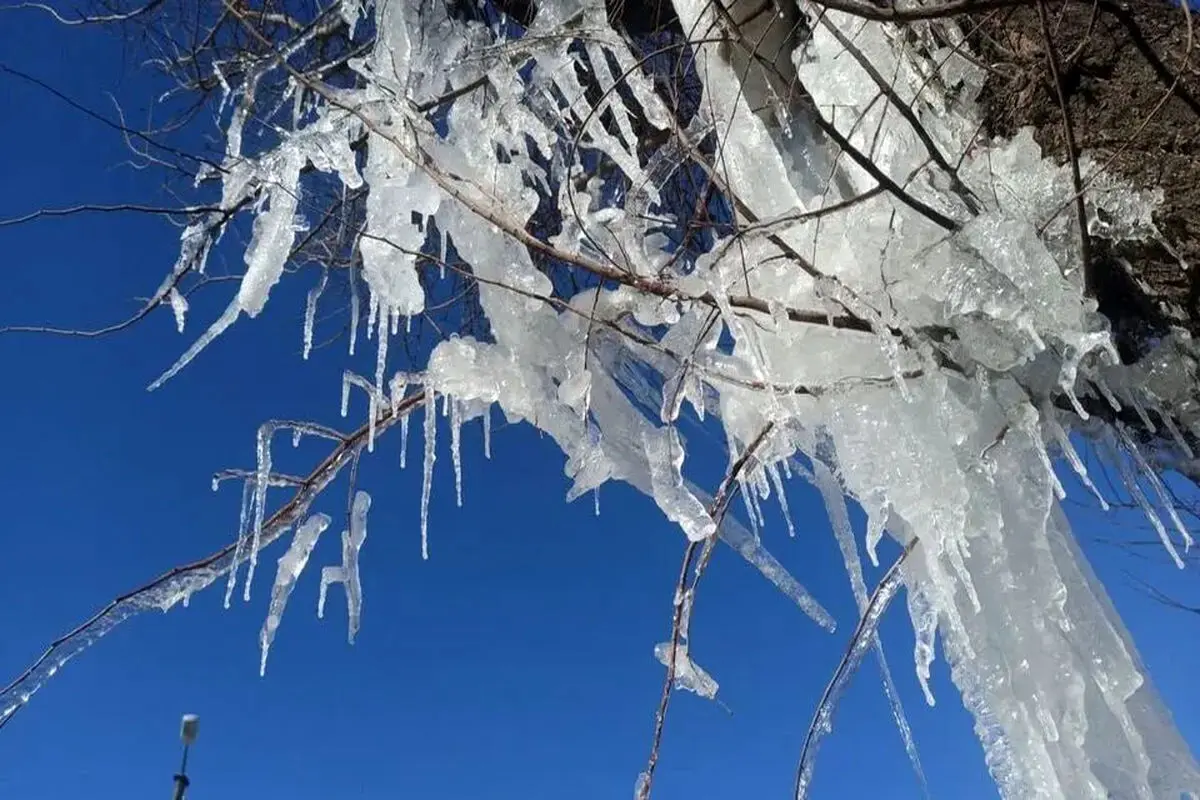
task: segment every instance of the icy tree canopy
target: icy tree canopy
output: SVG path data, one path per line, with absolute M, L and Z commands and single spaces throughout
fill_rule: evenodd
M 927 683 L 938 640 L 971 714 L 992 774 L 1004 798 L 1171 798 L 1200 789 L 1200 771 L 1149 681 L 1128 635 L 1082 556 L 1059 504 L 1064 494 L 1051 460 L 1060 455 L 1092 486 L 1075 445 L 1085 436 L 1136 461 L 1128 479 L 1171 553 L 1192 543 L 1177 519 L 1153 509 L 1166 493 L 1134 438 L 1096 409 L 1147 408 L 1170 402 L 1170 385 L 1153 394 L 1117 358 L 1106 321 L 1086 294 L 1070 170 L 1044 160 L 1028 132 L 1006 141 L 983 138 L 976 98 L 985 75 L 961 50 L 963 35 L 951 21 L 898 26 L 791 0 L 754 17 L 749 1 L 673 0 L 684 40 L 638 41 L 613 28 L 600 0 L 541 0 L 525 28 L 498 12 L 456 16 L 442 0 L 360 4 L 346 0 L 320 23 L 372 27 L 374 44 L 349 62 L 361 80 L 351 89 L 271 60 L 262 70 L 288 71 L 296 114 L 271 146 L 251 152 L 242 145 L 257 74 L 229 88 L 222 207 L 254 214 L 240 290 L 155 386 L 166 381 L 230 326 L 264 309 L 307 220 L 304 199 L 315 179 L 366 192 L 354 266 L 356 342 L 378 348 L 375 375 L 347 377 L 346 387 L 370 398 L 371 440 L 413 407 L 425 405 L 424 498 L 429 498 L 438 405 L 450 416 L 457 474 L 459 426 L 498 412 L 539 429 L 562 449 L 572 499 L 621 480 L 650 496 L 690 542 L 722 541 L 744 557 L 822 627 L 834 625 L 819 601 L 769 555 L 758 528 L 764 501 L 785 501 L 783 479 L 800 475 L 821 489 L 864 621 L 874 613 L 844 499 L 867 511 L 866 557 L 885 534 L 912 549 L 888 592 L 902 584 L 915 631 L 915 679 Z M 331 432 L 279 423 L 260 434 L 258 470 L 247 478 L 245 521 L 236 552 L 153 600 L 167 605 L 254 556 L 289 525 L 298 530 L 279 567 L 263 641 L 263 660 L 293 583 L 328 517 L 267 518 L 272 434 L 283 427 L 337 441 Z M 676 424 L 686 412 L 721 426 L 751 531 L 685 474 L 690 447 Z M 430 307 L 430 287 L 457 276 L 474 287 L 462 304 L 484 324 L 439 338 L 422 363 L 396 367 L 388 349 Z M 1107 177 L 1086 157 L 1088 225 L 1112 238 L 1151 236 L 1156 194 Z M 356 571 L 369 497 L 355 499 L 340 566 L 325 567 L 320 591 L 340 582 L 351 600 L 350 636 L 362 601 Z M 711 698 L 718 682 L 691 659 L 685 623 L 680 641 L 656 650 L 681 687 Z M 710 184 L 722 223 L 693 238 L 677 197 L 684 179 Z M 178 270 L 200 268 L 220 225 L 201 217 L 184 232 Z M 681 100 L 655 80 L 664 58 L 695 97 Z M 319 288 L 309 300 L 303 341 L 309 348 Z M 906 724 L 885 666 L 886 688 L 908 742 Z M 862 647 L 883 651 L 869 630 Z

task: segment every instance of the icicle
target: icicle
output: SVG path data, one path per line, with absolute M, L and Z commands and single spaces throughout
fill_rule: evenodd
M 690 489 L 682 477 L 681 468 L 686 454 L 674 427 L 642 432 L 642 443 L 650 473 L 652 497 L 668 519 L 680 526 L 690 542 L 702 541 L 716 532 L 717 526 L 704 505 Z
M 267 423 L 260 427 L 257 436 L 257 472 L 255 480 L 254 518 L 253 535 L 249 565 L 243 596 L 244 601 L 249 602 L 253 579 L 256 569 L 265 514 L 266 498 L 271 466 L 270 442 L 275 430 L 273 424 Z
M 1158 397 L 1152 391 L 1144 390 L 1150 406 L 1156 413 L 1171 437 L 1176 447 L 1190 460 L 1195 458 L 1193 451 L 1182 435 L 1169 411 L 1163 407 Z
M 857 548 L 841 486 L 830 468 L 817 458 L 812 458 L 812 465 L 814 483 L 822 496 L 835 538 L 838 544 L 851 585 L 853 593 L 860 607 L 860 613 L 864 610 L 867 596 L 861 563 L 858 556 Z
M 348 643 L 353 644 L 361 623 L 362 591 L 359 564 L 360 551 L 367 535 L 367 514 L 371 505 L 371 496 L 363 491 L 357 491 L 352 505 L 349 529 L 342 532 L 342 565 L 334 567 L 325 567 L 322 571 L 318 602 L 318 618 L 323 618 L 328 587 L 334 583 L 342 583 L 346 595 L 348 616 Z
M 155 391 L 181 371 L 202 351 L 237 320 L 241 310 L 236 301 L 228 306 L 226 310 L 185 352 L 168 370 L 148 386 L 148 391 Z
M 1081 420 L 1086 421 L 1090 419 L 1090 416 L 1079 400 L 1074 390 L 1073 384 L 1063 381 L 1060 386 L 1072 406 L 1075 413 L 1079 416 Z
M 423 559 L 428 559 L 428 509 L 431 492 L 433 470 L 436 459 L 436 395 L 433 389 L 426 387 L 425 392 L 424 429 L 424 458 L 421 507 L 421 550 Z
M 393 417 L 398 416 L 400 409 L 400 404 L 403 398 L 407 388 L 407 376 L 403 373 L 397 373 L 391 380 L 389 385 L 390 409 Z
M 756 537 L 760 534 L 761 527 L 760 520 L 760 511 L 743 475 L 739 475 L 737 481 L 739 488 L 739 492 L 751 529 Z
M 451 442 L 452 458 L 455 477 L 456 501 L 458 507 L 462 508 L 462 470 L 460 442 L 461 438 L 462 413 L 460 402 L 448 400 L 451 404 Z
M 1056 417 L 1052 408 L 1046 406 L 1043 410 L 1043 417 L 1071 466 L 1081 481 L 1097 499 L 1105 512 L 1111 508 L 1091 479 L 1085 465 L 1071 442 L 1068 434 Z
M 231 602 L 231 598 L 236 584 L 238 571 L 249 533 L 248 524 L 249 513 L 254 496 L 254 483 L 247 479 L 243 484 L 243 491 L 239 517 L 238 536 L 230 569 L 224 600 L 224 609 L 229 610 Z
M 292 429 L 292 444 L 293 448 L 298 448 L 302 438 L 303 430 L 301 426 L 297 426 Z
M 1092 382 L 1099 390 L 1113 411 L 1119 414 L 1123 407 L 1104 379 L 1099 375 L 1093 375 L 1091 378 Z
M 1156 532 L 1165 549 L 1172 558 L 1178 568 L 1183 569 L 1185 566 L 1167 532 L 1159 516 L 1146 496 L 1139 484 L 1137 475 L 1133 474 L 1125 460 L 1116 446 L 1110 446 L 1112 459 L 1116 463 L 1121 474 L 1124 485 L 1141 509 Z M 1127 439 L 1123 430 L 1119 427 L 1123 439 Z
M 718 531 L 720 538 L 796 604 L 809 618 L 828 632 L 832 632 L 837 628 L 834 619 L 822 605 L 765 549 L 760 539 L 744 527 L 731 515 L 726 515 Z
M 350 374 L 348 371 L 343 374 L 340 413 L 341 417 L 346 418 L 348 414 L 348 407 L 350 391 Z
M 368 415 L 368 438 L 367 449 L 368 453 L 374 452 L 374 443 L 376 427 L 378 396 L 373 390 L 368 396 L 369 400 Z
M 1039 425 L 1039 415 L 1033 407 L 1028 405 L 1024 405 L 1014 410 L 1018 417 L 1019 425 L 1026 430 L 1051 483 L 1056 497 L 1060 502 L 1066 498 L 1066 492 L 1054 469 L 1052 461 L 1049 456 Z
M 749 495 L 756 519 L 756 532 L 764 529 L 766 524 L 759 493 L 756 491 L 757 483 L 753 481 L 749 481 L 750 485 Z
M 384 376 L 386 368 L 389 337 L 389 333 L 387 327 L 388 315 L 381 316 L 379 323 L 375 380 L 374 390 L 371 394 L 368 448 L 368 452 L 374 452 L 375 429 L 377 417 L 379 413 L 378 400 L 384 393 Z
M 380 300 L 378 295 L 372 289 L 369 293 L 368 314 L 366 325 L 367 337 L 368 342 L 372 338 L 380 315 Z
M 491 460 L 491 410 L 489 405 L 485 410 L 482 418 L 484 450 L 485 458 Z
M 1129 400 L 1129 404 L 1133 407 L 1140 420 L 1149 433 L 1153 435 L 1157 433 L 1157 429 L 1151 420 L 1143 404 L 1138 398 L 1136 394 L 1136 389 L 1126 388 L 1126 394 Z
M 401 420 L 400 424 L 401 428 L 400 453 L 400 469 L 406 469 L 406 453 L 408 444 L 409 419 L 409 415 L 406 414 Z
M 1167 428 L 1175 444 L 1188 460 L 1195 460 L 1195 454 L 1176 424 L 1171 414 L 1163 410 L 1160 415 L 1165 427 Z
M 692 366 L 691 358 L 685 358 L 680 363 L 674 375 L 668 377 L 663 386 L 660 419 L 664 424 L 672 424 L 677 421 L 685 398 L 687 384 Z
M 599 487 L 597 487 L 593 490 L 594 504 L 594 515 L 599 518 L 600 515 L 600 502 Z
M 791 514 L 779 469 L 778 464 L 774 463 L 767 466 L 766 470 L 774 486 L 780 507 L 788 529 L 789 537 L 794 538 L 796 534 L 792 516 Z
M 1126 446 L 1130 451 L 1142 473 L 1150 483 L 1176 529 L 1180 534 L 1185 546 L 1185 551 L 1189 550 L 1193 543 L 1191 535 L 1177 513 L 1174 500 L 1168 491 L 1157 473 L 1146 460 L 1140 449 L 1122 424 L 1117 422 L 1117 429 L 1124 440 Z
M 330 518 L 323 514 L 317 514 L 307 519 L 297 530 L 288 549 L 278 562 L 277 574 L 273 585 L 268 613 L 260 634 L 261 651 L 260 676 L 264 676 L 269 651 L 290 595 L 298 577 L 303 570 L 320 535 L 329 526 Z
M 316 314 L 318 301 L 326 286 L 328 274 L 327 270 L 323 270 L 319 283 L 310 290 L 307 295 L 303 328 L 303 359 L 307 361 L 311 352 L 313 341 Z
M 882 540 L 886 527 L 886 517 L 881 507 L 868 512 L 867 527 L 865 537 L 865 547 L 869 558 L 873 566 L 878 567 L 879 563 L 877 552 L 878 543 Z
M 351 291 L 351 325 L 349 341 L 349 355 L 352 356 L 355 354 L 356 343 L 361 312 L 360 307 L 360 300 L 355 273 L 353 269 L 348 272 Z

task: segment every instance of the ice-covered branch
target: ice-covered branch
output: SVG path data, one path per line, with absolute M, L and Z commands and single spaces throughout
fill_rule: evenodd
M 836 706 L 866 653 L 876 638 L 876 632 L 888 607 L 901 586 L 903 577 L 902 566 L 918 542 L 913 538 L 885 574 L 860 613 L 860 620 L 834 673 L 820 699 L 812 722 L 807 731 L 801 751 L 794 791 L 796 800 L 802 800 L 807 796 L 814 770 L 816 753 L 822 739 L 832 732 L 832 719 Z
M 149 582 L 114 599 L 88 619 L 51 643 L 39 657 L 0 691 L 0 728 L 4 727 L 44 684 L 70 660 L 81 653 L 117 626 L 133 617 L 150 610 L 166 611 L 180 603 L 187 603 L 193 594 L 210 586 L 249 557 L 249 553 L 239 552 L 240 538 L 202 559 L 172 569 Z M 337 444 L 309 474 L 302 486 L 264 520 L 257 544 L 259 548 L 267 547 L 293 527 L 305 516 L 314 501 L 366 445 L 369 429 L 365 424 Z M 374 427 L 378 434 L 400 422 L 424 403 L 423 394 L 415 393 L 393 407 L 381 408 Z

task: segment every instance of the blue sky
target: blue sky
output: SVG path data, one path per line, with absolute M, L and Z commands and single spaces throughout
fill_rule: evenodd
M 484 460 L 478 424 L 464 434 L 465 508 L 455 508 L 449 457 L 439 459 L 431 513 L 431 561 L 419 560 L 419 442 L 411 441 L 408 471 L 398 469 L 398 436 L 384 439 L 360 481 L 375 496 L 363 558 L 364 618 L 357 644 L 346 645 L 343 595 L 334 589 L 324 621 L 315 618 L 318 569 L 302 575 L 275 643 L 266 679 L 258 678 L 258 640 L 277 551 L 267 554 L 251 601 L 222 610 L 220 589 L 196 596 L 190 607 L 131 620 L 62 671 L 0 735 L 0 797 L 42 800 L 85 792 L 91 800 L 165 796 L 177 761 L 179 714 L 200 713 L 203 731 L 192 761 L 193 798 L 546 798 L 627 798 L 646 757 L 662 675 L 651 648 L 668 634 L 671 593 L 684 540 L 645 499 L 620 486 L 605 489 L 598 518 L 589 499 L 567 506 L 560 454 L 526 428 L 496 426 L 492 461 Z M 0 596 L 0 684 L 17 673 L 51 640 L 119 593 L 176 564 L 208 554 L 236 535 L 238 490 L 208 491 L 214 470 L 252 465 L 255 426 L 271 416 L 336 422 L 344 350 L 333 346 L 300 361 L 303 284 L 278 292 L 261 319 L 240 324 L 159 393 L 144 390 L 224 304 L 224 287 L 197 301 L 183 338 L 164 309 L 129 331 L 98 341 L 0 334 L 0 429 L 6 457 L 0 463 L 6 537 Z M 778 519 L 766 535 L 769 548 L 840 619 L 840 633 L 826 635 L 728 551 L 721 551 L 702 588 L 693 633 L 694 656 L 720 681 L 728 711 L 690 696 L 675 697 L 654 797 L 707 799 L 785 796 L 808 719 L 853 627 L 853 601 L 820 503 L 813 491 L 796 485 L 791 502 L 800 535 L 791 541 Z M 175 256 L 177 233 L 157 218 L 95 215 L 0 229 L 6 287 L 0 295 L 0 322 L 92 326 L 120 319 L 156 286 Z M 131 169 L 123 140 L 37 88 L 0 73 L 0 218 L 82 202 L 163 201 L 160 173 Z M 1110 536 L 1148 538 L 1136 514 L 1102 517 L 1086 503 L 1070 509 L 1078 529 L 1140 644 L 1154 678 L 1194 747 L 1200 742 L 1200 698 L 1190 666 L 1200 652 L 1200 617 L 1165 609 L 1128 587 L 1127 569 L 1195 600 L 1195 577 L 1173 573 L 1159 554 L 1137 560 L 1093 541 Z M 39 77 L 88 106 L 111 114 L 110 90 L 132 119 L 145 119 L 145 72 L 130 70 L 119 41 L 101 32 L 61 29 L 30 13 L 0 14 L 0 60 Z M 919 797 L 870 659 L 845 699 L 817 767 L 815 798 Z M 936 709 L 925 707 L 911 669 L 911 631 L 901 603 L 895 604 L 883 631 L 894 673 L 914 726 L 934 798 L 994 797 L 971 726 L 939 661 Z M 336 526 L 315 551 L 313 568 L 339 559 Z M 317 444 L 286 456 L 298 471 L 322 456 Z M 345 485 L 339 484 L 320 508 L 341 520 Z

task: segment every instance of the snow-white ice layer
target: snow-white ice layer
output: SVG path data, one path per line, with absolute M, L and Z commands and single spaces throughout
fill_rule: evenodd
M 545 0 L 526 37 L 504 40 L 483 25 L 450 19 L 442 1 L 376 4 L 377 39 L 370 56 L 354 63 L 367 80 L 362 91 L 328 90 L 317 115 L 257 160 L 239 159 L 225 176 L 225 204 L 258 196 L 260 205 L 239 296 L 164 378 L 174 373 L 239 316 L 261 310 L 297 228 L 299 177 L 305 165 L 368 187 L 361 269 L 378 356 L 370 413 L 382 408 L 390 338 L 399 319 L 427 308 L 416 257 L 431 217 L 473 276 L 490 338 L 446 337 L 408 383 L 424 385 L 426 424 L 421 530 L 424 540 L 436 447 L 435 402 L 448 397 L 455 429 L 496 405 L 509 421 L 533 424 L 564 451 L 571 500 L 617 479 L 643 491 L 693 541 L 717 534 L 827 628 L 829 615 L 767 552 L 762 538 L 728 517 L 718 530 L 709 501 L 685 476 L 691 446 L 675 427 L 687 409 L 721 423 L 752 525 L 792 457 L 822 448 L 819 487 L 844 492 L 867 510 L 869 555 L 885 529 L 900 543 L 918 542 L 902 571 L 915 632 L 915 670 L 926 692 L 938 637 L 1005 798 L 1171 798 L 1200 789 L 1200 772 L 1143 670 L 1130 639 L 1080 553 L 1060 508 L 1052 454 L 1060 448 L 1085 479 L 1068 437 L 1089 417 L 1084 402 L 1147 404 L 1115 357 L 1106 323 L 1083 293 L 1069 171 L 1044 159 L 1027 130 L 1010 141 L 979 138 L 980 71 L 957 51 L 962 32 L 942 22 L 898 28 L 822 9 L 791 58 L 816 107 L 753 96 L 713 34 L 691 48 L 704 97 L 696 116 L 644 165 L 632 137 L 630 97 L 650 125 L 669 131 L 676 124 L 597 1 Z M 714 131 L 720 152 L 709 178 L 736 203 L 736 231 L 696 259 L 672 259 L 661 201 L 670 178 Z M 1120 185 L 1084 155 L 1089 223 L 1095 233 L 1125 237 L 1150 236 L 1157 194 Z M 832 502 L 835 532 L 860 609 L 867 594 L 853 532 Z M 707 0 L 673 0 L 684 31 L 720 31 L 726 23 Z M 602 86 L 615 80 L 609 52 L 629 90 L 607 92 L 591 106 L 575 68 L 585 52 Z M 717 686 L 682 649 L 675 662 L 679 685 L 709 696 Z M 535 245 L 526 229 L 541 202 L 562 213 L 561 230 Z M 365 133 L 369 142 L 361 179 L 349 145 Z M 185 254 L 204 250 L 191 226 L 182 240 Z M 617 182 L 596 170 L 598 154 L 621 176 Z M 341 570 L 356 551 L 353 519 Z M 425 102 L 438 109 L 438 125 L 416 110 Z M 566 28 L 588 44 L 571 51 Z M 902 708 L 893 702 L 898 723 L 909 745 Z M 839 138 L 866 156 L 836 151 Z M 444 104 L 432 99 L 471 85 Z M 1122 431 L 1113 440 L 1137 448 Z

